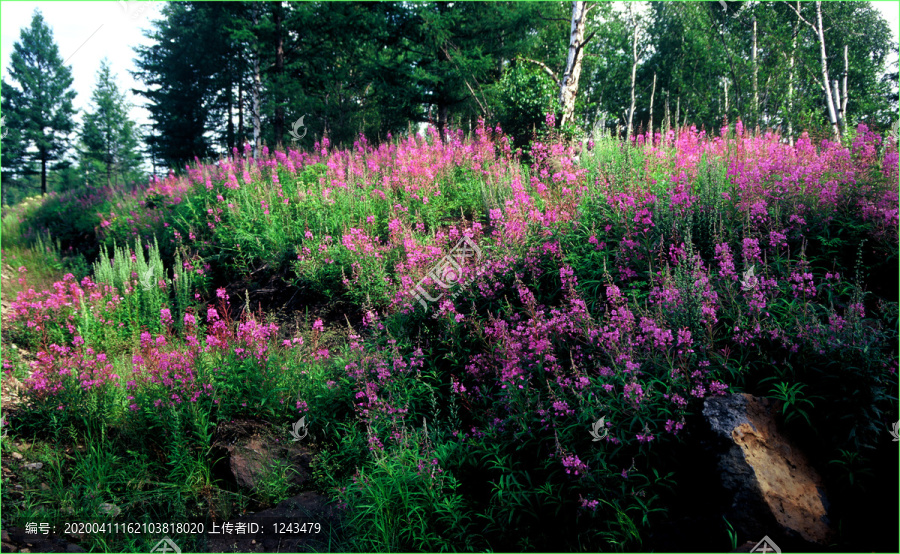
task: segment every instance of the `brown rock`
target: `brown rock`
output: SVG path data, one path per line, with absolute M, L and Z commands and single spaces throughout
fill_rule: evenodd
M 311 453 L 305 446 L 292 442 L 283 442 L 272 436 L 265 436 L 250 422 L 235 422 L 229 426 L 220 428 L 218 432 L 222 435 L 217 442 L 218 450 L 226 460 L 228 471 L 236 484 L 242 488 L 253 489 L 257 487 L 262 479 L 275 467 L 289 465 L 292 469 L 289 479 L 294 485 L 302 485 L 310 476 Z
M 744 394 L 737 394 L 724 397 L 708 398 L 705 403 L 703 413 L 716 433 L 732 445 L 720 460 L 723 484 L 735 493 L 735 504 L 752 505 L 748 513 L 759 510 L 771 516 L 787 535 L 795 534 L 810 543 L 827 544 L 835 533 L 828 523 L 826 499 L 821 478 L 800 450 L 778 431 L 776 424 L 776 406 L 773 401 Z
M 236 483 L 240 486 L 249 489 L 255 488 L 259 479 L 265 475 L 266 468 L 264 464 L 266 457 L 265 453 L 248 447 L 236 446 L 229 446 L 225 448 L 229 454 L 229 466 Z
M 23 459 L 23 455 L 18 452 L 13 452 L 11 455 L 13 459 L 17 460 L 21 460 Z

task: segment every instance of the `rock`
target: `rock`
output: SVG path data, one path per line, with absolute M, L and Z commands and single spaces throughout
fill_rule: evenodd
M 40 470 L 43 466 L 43 464 L 39 462 L 34 462 L 32 463 L 26 463 L 24 466 L 25 469 L 32 470 Z
M 23 455 L 18 452 L 13 452 L 11 455 L 13 459 L 17 460 L 21 460 L 24 458 Z
M 233 422 L 218 429 L 215 458 L 223 458 L 224 477 L 235 482 L 239 487 L 252 490 L 258 486 L 263 478 L 275 467 L 289 464 L 292 469 L 289 479 L 293 484 L 300 486 L 310 477 L 311 453 L 307 447 L 293 442 L 277 442 L 275 437 L 265 436 L 251 422 Z
M 109 503 L 102 503 L 99 507 L 99 511 L 104 514 L 112 517 L 116 517 L 121 513 L 121 509 L 117 506 L 113 504 Z
M 4 530 L 4 538 L 2 546 L 2 552 L 19 552 L 23 553 L 32 552 L 84 552 L 85 550 L 76 544 L 73 544 L 55 535 L 29 534 L 24 528 L 10 527 L 7 535 L 7 530 Z
M 7 531 L 4 529 L 5 530 L 0 530 L 0 542 L 7 543 L 11 540 Z
M 46 483 L 41 483 L 40 485 L 40 489 L 43 491 L 47 491 L 51 490 L 50 486 Z
M 730 551 L 733 553 L 750 553 L 756 545 L 757 543 L 753 541 L 746 541 L 743 545 L 739 546 L 734 550 Z
M 21 452 L 25 452 L 30 449 L 32 445 L 31 444 L 26 442 L 23 442 L 18 445 L 18 450 Z
M 229 466 L 236 483 L 240 486 L 249 489 L 255 488 L 259 479 L 263 477 L 266 469 L 263 462 L 266 460 L 266 454 L 264 449 L 254 449 L 249 446 L 230 446 L 225 448 L 229 454 Z
M 828 505 L 821 478 L 800 450 L 778 431 L 776 424 L 777 407 L 773 401 L 744 394 L 733 394 L 723 397 L 712 397 L 705 400 L 703 414 L 721 445 L 718 463 L 722 484 L 733 495 L 732 512 L 726 516 L 744 536 L 772 536 L 779 531 L 786 537 L 799 538 L 807 542 L 826 545 L 835 534 L 828 521 Z

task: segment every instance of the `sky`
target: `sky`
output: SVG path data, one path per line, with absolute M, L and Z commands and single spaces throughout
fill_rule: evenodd
M 73 89 L 78 93 L 73 106 L 82 113 L 90 104 L 90 98 L 95 85 L 102 58 L 107 58 L 120 90 L 126 93 L 126 97 L 135 107 L 130 114 L 132 119 L 140 124 L 149 123 L 149 112 L 139 107 L 146 100 L 129 92 L 133 88 L 143 88 L 143 84 L 133 78 L 129 71 L 137 70 L 133 62 L 135 55 L 133 48 L 139 45 L 150 45 L 154 42 L 146 38 L 143 31 L 151 28 L 152 20 L 161 18 L 160 10 L 165 2 L 135 1 L 13 1 L 1 0 L 0 5 L 0 58 L 3 80 L 9 81 L 8 71 L 13 44 L 19 40 L 21 29 L 29 27 L 35 9 L 39 9 L 52 32 L 66 65 L 72 68 Z
M 144 35 L 143 31 L 150 28 L 152 20 L 161 18 L 160 11 L 164 2 L 130 0 L 126 1 L 20 1 L 0 0 L 0 60 L 4 80 L 8 80 L 9 61 L 14 42 L 18 41 L 21 29 L 29 27 L 34 9 L 39 9 L 52 31 L 62 57 L 72 69 L 74 82 L 73 87 L 77 94 L 74 106 L 82 112 L 89 106 L 101 59 L 107 58 L 121 90 L 135 107 L 130 112 L 131 118 L 139 124 L 149 124 L 149 113 L 140 107 L 146 100 L 129 92 L 134 88 L 144 87 L 130 75 L 130 71 L 137 70 L 133 63 L 135 46 L 153 44 Z M 898 35 L 898 2 L 894 0 L 872 1 L 884 15 L 890 26 L 896 42 Z M 80 122 L 80 115 L 75 119 Z

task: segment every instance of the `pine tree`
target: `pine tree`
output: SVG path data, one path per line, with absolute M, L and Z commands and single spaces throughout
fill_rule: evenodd
M 136 47 L 137 57 L 135 64 L 139 69 L 133 75 L 144 82 L 146 89 L 133 91 L 151 101 L 146 107 L 154 121 L 153 130 L 148 137 L 149 144 L 160 160 L 167 164 L 181 168 L 196 157 L 208 157 L 212 152 L 210 141 L 205 134 L 210 118 L 211 100 L 216 94 L 219 83 L 218 70 L 220 58 L 209 56 L 212 37 L 224 34 L 222 28 L 210 29 L 210 10 L 190 2 L 167 3 L 162 11 L 163 19 L 148 36 L 158 42 L 154 45 Z
M 40 11 L 35 10 L 30 28 L 22 30 L 19 41 L 14 43 L 9 74 L 14 84 L 2 83 L 3 111 L 11 125 L 15 126 L 20 136 L 19 148 L 24 162 L 39 162 L 41 167 L 41 193 L 46 195 L 48 163 L 57 162 L 51 169 L 58 169 L 66 165 L 63 157 L 67 148 L 69 135 L 74 129 L 73 115 L 75 111 L 72 105 L 76 92 L 70 89 L 73 81 L 70 68 L 64 66 L 50 29 L 45 23 Z
M 93 112 L 85 115 L 80 137 L 84 148 L 81 154 L 82 166 L 100 165 L 105 173 L 107 186 L 118 183 L 118 177 L 136 170 L 140 160 L 137 151 L 137 140 L 135 134 L 135 124 L 127 117 L 128 105 L 123 94 L 119 92 L 107 60 L 103 60 L 98 74 L 96 87 L 92 96 Z

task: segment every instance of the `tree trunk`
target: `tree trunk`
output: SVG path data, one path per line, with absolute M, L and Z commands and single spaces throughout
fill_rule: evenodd
M 846 124 L 844 120 L 844 116 L 842 110 L 841 112 L 842 101 L 839 87 L 839 83 L 837 79 L 833 79 L 832 84 L 833 91 L 832 93 L 835 100 L 835 104 L 837 108 L 837 116 L 838 124 L 841 130 L 846 134 Z
M 635 107 L 635 95 L 636 71 L 638 60 L 637 42 L 638 36 L 637 26 L 633 24 L 632 57 L 631 79 L 630 96 L 630 105 L 628 115 L 626 134 L 626 143 L 630 144 L 630 139 L 632 131 L 633 119 Z M 633 18 L 631 22 L 635 22 Z
M 848 47 L 845 43 L 844 48 L 844 65 L 842 89 L 842 93 L 841 98 L 842 98 L 841 109 L 841 118 L 846 127 L 846 112 L 848 97 L 847 86 L 849 65 L 848 64 Z
M 728 81 L 726 76 L 723 80 L 724 88 L 724 103 L 725 117 L 727 117 L 729 112 L 729 106 L 728 85 Z
M 800 5 L 799 0 L 797 0 L 798 21 L 795 23 L 792 34 L 791 53 L 789 61 L 788 90 L 787 130 L 788 138 L 790 146 L 794 147 L 793 124 L 793 107 L 794 85 L 794 71 L 797 45 L 797 41 L 800 23 L 799 18 L 799 11 Z
M 237 141 L 241 148 L 243 148 L 244 140 L 244 136 L 243 132 L 244 128 L 244 110 L 243 87 L 243 74 L 238 81 L 238 118 Z
M 834 98 L 831 92 L 830 81 L 827 64 L 827 58 L 825 44 L 824 30 L 822 18 L 821 4 L 821 0 L 816 1 L 817 24 L 816 31 L 818 38 L 820 49 L 820 57 L 822 76 L 822 86 L 825 92 L 830 122 L 835 140 L 839 141 L 841 136 L 839 129 Z
M 752 37 L 752 68 L 753 74 L 752 78 L 753 96 L 753 116 L 757 134 L 758 133 L 760 120 L 759 105 L 758 82 L 757 33 L 757 21 L 755 16 L 752 21 L 753 36 Z
M 229 78 L 226 98 L 228 118 L 226 130 L 226 147 L 229 154 L 235 145 L 235 131 L 233 117 L 233 81 Z
M 656 82 L 656 74 L 654 71 L 651 93 L 648 129 L 649 127 L 651 146 L 653 145 L 653 139 L 654 135 L 653 126 L 653 115 L 654 101 Z
M 253 73 L 251 87 L 251 115 L 253 127 L 253 137 L 252 154 L 253 158 L 258 158 L 260 149 L 261 125 L 261 100 L 260 47 L 258 43 L 252 46 L 251 50 Z M 257 9 L 253 9 L 253 20 L 254 29 L 258 28 L 258 16 Z
M 562 116 L 559 126 L 563 127 L 574 118 L 575 100 L 577 95 L 585 43 L 584 34 L 586 19 L 586 15 L 588 11 L 587 2 L 583 1 L 573 1 L 570 31 L 570 40 L 565 71 L 562 77 L 560 85 L 560 102 L 562 109 Z
M 42 196 L 45 196 L 47 192 L 46 175 L 46 166 L 47 162 L 46 155 L 43 155 L 41 159 L 41 192 Z
M 437 107 L 438 117 L 437 125 L 440 139 L 443 143 L 446 139 L 446 134 L 448 122 L 448 108 L 446 104 L 440 101 Z
M 670 120 L 669 91 L 665 91 L 665 99 L 663 119 L 663 140 L 668 135 Z
M 253 59 L 253 67 L 254 73 L 252 87 L 252 105 L 251 112 L 253 128 L 253 143 L 252 154 L 254 158 L 258 158 L 260 146 L 261 128 L 260 98 L 261 82 L 259 56 L 257 52 Z
M 680 96 L 678 96 L 676 100 L 676 106 L 674 122 L 674 128 L 676 132 L 676 136 L 677 138 L 679 129 L 680 107 Z
M 282 78 L 284 71 L 284 54 L 282 26 L 283 13 L 280 0 L 273 4 L 273 17 L 275 25 L 275 74 L 276 86 L 280 88 L 283 87 Z M 277 148 L 282 148 L 282 138 L 284 134 L 285 124 L 285 109 L 282 100 L 280 92 L 276 96 L 276 106 L 274 112 L 273 128 Z

